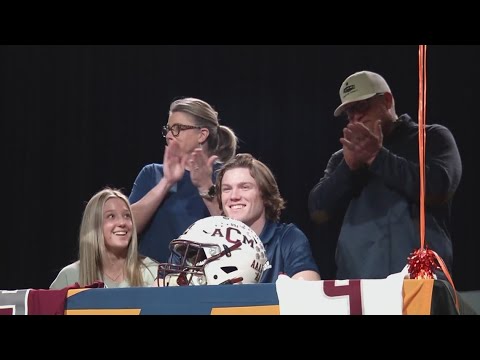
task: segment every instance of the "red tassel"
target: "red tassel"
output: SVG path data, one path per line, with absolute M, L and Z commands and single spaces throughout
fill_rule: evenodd
M 437 259 L 433 251 L 425 247 L 425 249 L 418 249 L 411 253 L 408 259 L 408 269 L 411 279 L 434 279 L 433 274 L 434 269 L 441 269 Z

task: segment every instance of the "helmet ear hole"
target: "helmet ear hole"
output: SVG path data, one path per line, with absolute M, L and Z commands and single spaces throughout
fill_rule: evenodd
M 239 270 L 238 267 L 234 266 L 223 266 L 225 267 L 221 267 L 221 268 L 224 272 L 228 274 L 233 272 Z

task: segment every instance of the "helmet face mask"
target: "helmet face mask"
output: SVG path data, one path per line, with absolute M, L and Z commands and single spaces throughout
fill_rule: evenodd
M 259 282 L 264 271 L 268 265 L 265 250 L 261 241 L 252 229 L 241 222 L 222 216 L 212 216 L 197 221 L 188 228 L 181 236 L 170 243 L 170 247 L 172 255 L 169 263 L 159 264 L 159 277 L 163 279 L 163 286 L 204 285 L 234 284 L 239 283 L 246 284 Z

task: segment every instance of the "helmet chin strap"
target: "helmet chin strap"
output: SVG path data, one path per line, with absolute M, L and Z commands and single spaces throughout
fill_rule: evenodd
M 231 255 L 231 251 L 236 249 L 240 247 L 242 243 L 241 242 L 240 240 L 237 240 L 233 245 L 229 247 L 223 244 L 224 250 L 207 260 L 209 261 L 206 262 L 210 262 L 219 258 L 224 255 L 228 257 L 232 256 Z
M 224 251 L 227 257 L 230 257 L 231 255 L 231 251 L 236 249 L 240 247 L 241 246 L 241 242 L 238 240 L 237 240 L 234 245 L 232 245 L 229 249 L 225 244 L 224 247 Z

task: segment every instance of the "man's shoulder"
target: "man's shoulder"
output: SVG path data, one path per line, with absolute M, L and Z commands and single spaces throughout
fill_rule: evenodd
M 275 222 L 277 223 L 273 223 L 275 227 L 275 235 L 277 236 L 281 235 L 284 236 L 291 233 L 303 233 L 299 227 L 295 224 L 293 223 Z
M 302 247 L 309 243 L 309 241 L 305 234 L 296 224 L 292 223 L 275 223 L 275 227 L 272 238 L 272 242 L 278 244 L 283 250 L 281 251 L 288 252 L 293 248 Z
M 418 122 L 414 121 L 412 117 L 408 114 L 406 113 L 399 116 L 399 121 L 404 125 L 410 127 L 414 127 L 418 129 Z M 447 127 L 447 126 L 437 123 L 432 122 L 430 123 L 425 124 L 427 131 L 446 131 L 450 132 L 450 131 Z
M 441 124 L 435 123 L 431 124 L 428 124 L 426 125 L 427 131 L 437 131 L 442 132 L 447 131 L 445 132 L 450 132 L 449 128 L 447 128 L 447 126 Z

